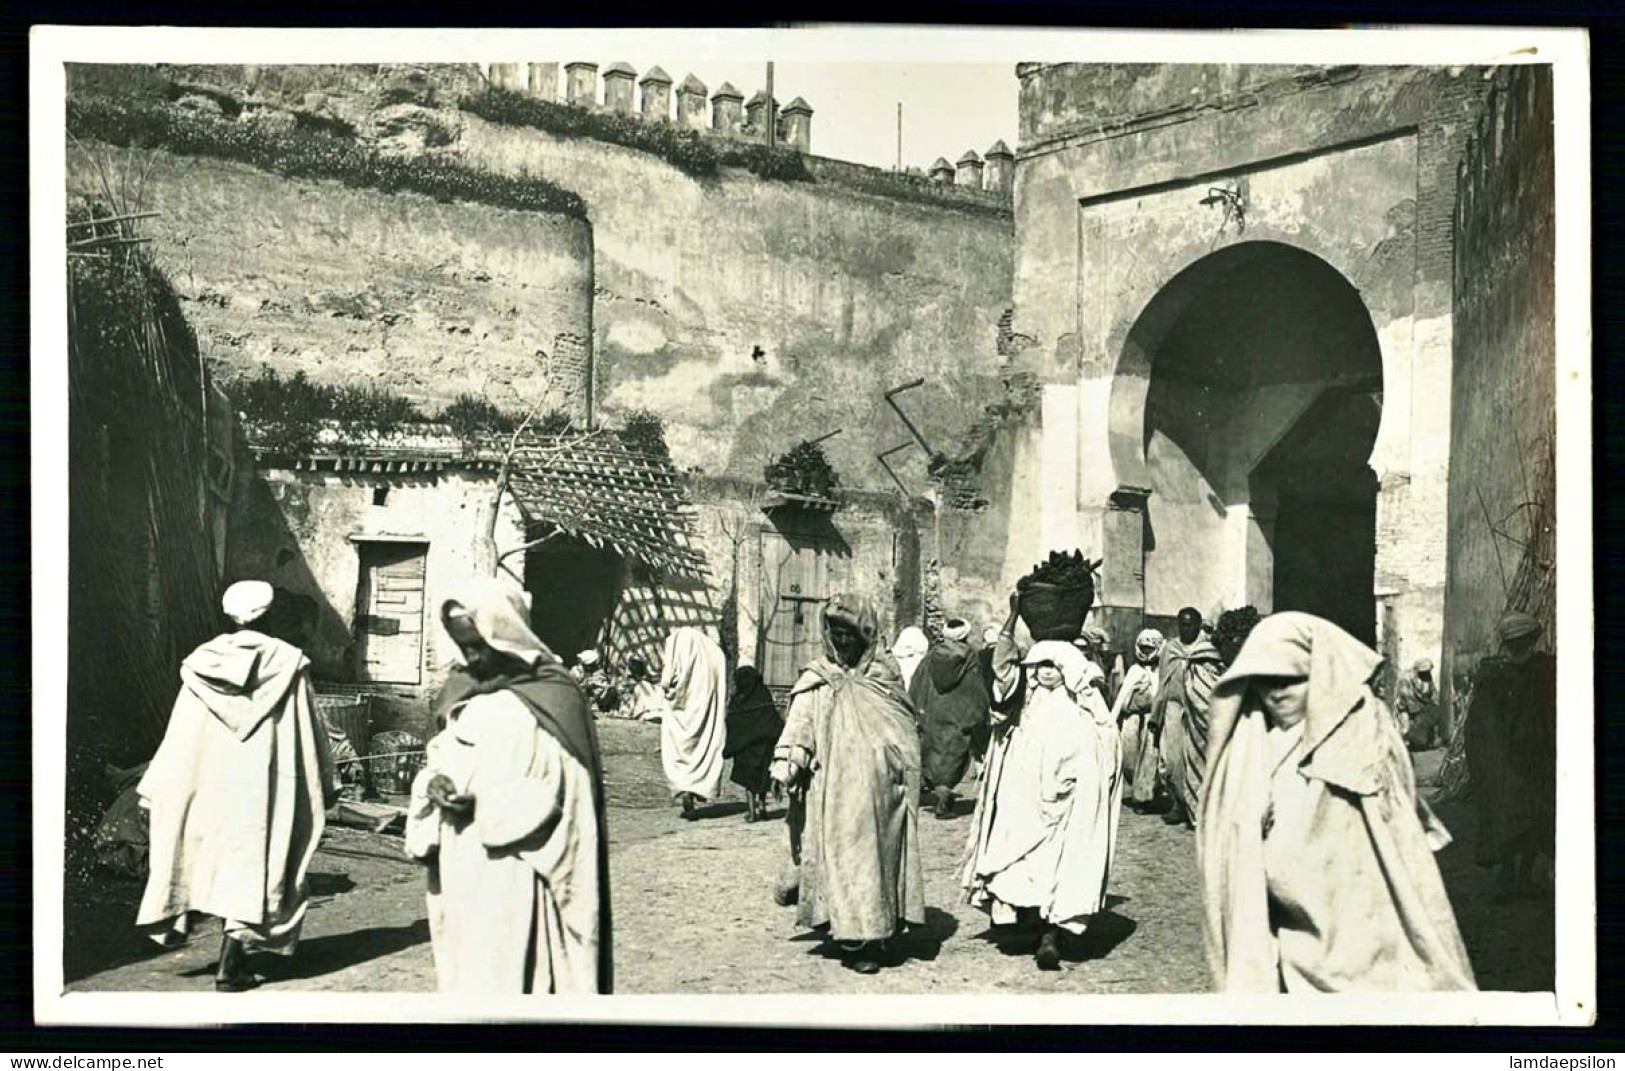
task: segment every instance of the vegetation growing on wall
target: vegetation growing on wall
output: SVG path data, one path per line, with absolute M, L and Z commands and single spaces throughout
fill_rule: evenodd
M 139 201 L 122 200 L 110 189 L 104 202 L 72 205 L 68 215 L 67 339 L 68 421 L 68 551 L 74 579 L 67 587 L 69 661 L 95 671 L 71 674 L 67 686 L 67 877 L 74 882 L 85 875 L 95 823 L 116 791 L 104 775 L 112 765 L 126 770 L 149 757 L 162 736 L 174 696 L 176 663 L 218 627 L 216 552 L 210 526 L 222 516 L 211 464 L 210 415 L 205 407 L 209 383 L 176 292 L 153 262 L 148 241 L 138 232 Z
M 840 170 L 839 183 L 842 187 L 895 200 L 938 208 L 949 204 L 956 210 L 988 216 L 1007 217 L 1011 215 L 1010 204 L 1002 202 L 990 202 L 970 197 L 955 196 L 952 192 L 956 187 L 942 185 L 927 178 L 863 167 L 847 167 Z
M 623 417 L 619 435 L 624 445 L 633 450 L 659 457 L 667 462 L 671 460 L 668 446 L 666 442 L 664 421 L 658 414 L 648 410 L 631 410 Z
M 339 136 L 306 128 L 280 131 L 259 123 L 233 121 L 174 109 L 156 101 L 97 95 L 72 95 L 67 102 L 67 131 L 73 137 L 121 146 L 161 149 L 178 154 L 234 160 L 291 178 L 334 179 L 352 187 L 420 193 L 442 201 L 463 201 L 516 210 L 547 212 L 585 219 L 586 209 L 579 196 L 539 177 L 507 177 L 431 157 L 390 157 Z
M 449 426 L 453 433 L 463 439 L 474 439 L 484 434 L 513 432 L 524 422 L 526 414 L 500 408 L 481 395 L 461 394 L 441 411 L 435 419 L 439 423 Z M 540 415 L 531 421 L 531 429 L 545 435 L 564 433 L 572 427 L 572 421 L 566 412 L 554 409 Z
M 839 486 L 839 479 L 830 464 L 821 445 L 813 442 L 802 442 L 790 451 L 771 462 L 764 470 L 765 481 L 775 490 L 786 493 L 828 499 L 835 495 Z
M 375 440 L 420 431 L 446 430 L 468 443 L 488 435 L 513 433 L 526 419 L 525 413 L 504 409 L 482 396 L 465 393 L 436 413 L 427 412 L 409 399 L 385 388 L 314 383 L 301 370 L 286 378 L 267 366 L 257 375 L 223 385 L 249 428 L 254 444 L 272 453 L 295 456 L 309 453 L 321 443 L 324 431 L 338 435 L 328 445 L 351 444 L 359 437 Z M 670 459 L 662 419 L 652 412 L 638 410 L 627 414 L 616 431 L 624 443 L 636 450 Z M 527 430 L 542 435 L 560 435 L 574 427 L 568 414 L 556 408 L 532 417 Z
M 812 181 L 799 152 L 747 143 L 736 145 L 719 142 L 668 123 L 650 122 L 619 114 L 589 111 L 583 108 L 546 101 L 516 91 L 492 87 L 463 97 L 458 106 L 486 121 L 502 125 L 531 127 L 562 137 L 587 137 L 648 153 L 695 177 L 713 177 L 721 166 L 741 167 L 765 179 L 785 181 Z
M 945 488 L 948 508 L 969 512 L 979 512 L 990 503 L 981 493 L 981 477 L 983 464 L 1000 430 L 1022 422 L 1037 407 L 1040 391 L 1036 378 L 1029 373 L 1017 372 L 1003 377 L 1004 394 L 997 402 L 986 407 L 981 417 L 970 427 L 965 438 L 968 448 L 965 452 L 954 455 L 940 455 L 929 464 L 928 475 Z
M 386 435 L 403 431 L 408 424 L 425 422 L 426 416 L 409 400 L 374 386 L 355 387 L 320 384 L 310 381 L 302 370 L 285 380 L 273 369 L 265 367 L 257 377 L 246 378 L 225 385 L 234 404 L 253 430 L 255 443 L 276 453 L 305 454 L 316 446 L 320 433 L 332 421 L 343 421 L 350 429 L 372 435 Z

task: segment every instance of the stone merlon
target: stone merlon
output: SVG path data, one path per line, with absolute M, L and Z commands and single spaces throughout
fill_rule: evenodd
M 718 133 L 734 134 L 739 131 L 743 121 L 741 104 L 744 95 L 729 83 L 725 82 L 712 96 L 712 129 Z
M 676 96 L 677 106 L 677 122 L 682 127 L 693 130 L 704 130 L 706 126 L 706 118 L 705 114 L 707 86 L 690 72 L 678 87 Z
M 672 78 L 657 66 L 652 68 L 639 82 L 641 92 L 640 111 L 645 119 L 669 121 L 671 112 L 671 88 Z
M 810 152 L 810 122 L 814 111 L 799 95 L 782 112 L 783 133 L 785 141 L 801 153 Z
M 622 114 L 631 114 L 633 110 L 633 82 L 636 76 L 635 70 L 624 62 L 618 62 L 611 65 L 604 73 L 604 105 L 613 111 Z
M 985 171 L 983 177 L 983 188 L 1009 196 L 1013 190 L 1015 166 L 1014 154 L 1010 151 L 1003 141 L 999 139 L 987 151 L 985 158 Z
M 984 165 L 980 157 L 972 150 L 968 150 L 958 160 L 955 184 L 977 188 L 982 187 L 983 169 Z
M 673 81 L 671 77 L 658 66 L 654 66 L 639 81 L 640 85 L 652 84 L 671 85 Z M 688 80 L 685 80 L 684 89 L 688 88 Z M 700 88 L 702 92 L 704 88 L 702 84 Z M 692 74 L 688 78 L 693 79 Z

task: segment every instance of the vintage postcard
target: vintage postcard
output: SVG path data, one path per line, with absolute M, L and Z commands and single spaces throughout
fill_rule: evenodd
M 36 1001 L 40 1023 L 595 1021 L 924 1025 L 958 1023 L 1590 1023 L 1595 1015 L 1587 40 L 1583 32 L 1504 29 L 1185 34 L 834 26 L 762 31 L 342 31 L 38 28 L 32 38 Z

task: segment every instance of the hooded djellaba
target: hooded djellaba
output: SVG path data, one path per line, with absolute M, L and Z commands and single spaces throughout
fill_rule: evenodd
M 1133 790 L 1132 801 L 1143 806 L 1153 801 L 1157 763 L 1155 754 L 1156 736 L 1148 720 L 1156 697 L 1158 676 L 1156 667 L 1164 641 L 1161 631 L 1147 628 L 1141 631 L 1135 640 L 1134 663 L 1126 671 L 1112 707 L 1113 716 L 1120 729 L 1125 784 Z
M 1168 824 L 1192 826 L 1199 811 L 1209 744 L 1209 706 L 1212 690 L 1224 669 L 1223 655 L 1204 631 L 1200 612 L 1188 607 L 1179 612 L 1177 638 L 1164 642 L 1160 659 L 1159 682 L 1151 719 L 1162 728 L 1158 747 L 1171 806 L 1163 818 Z
M 1473 973 L 1434 856 L 1450 839 L 1417 793 L 1411 763 L 1393 717 L 1371 687 L 1381 657 L 1338 627 L 1310 614 L 1288 612 L 1266 617 L 1251 633 L 1235 662 L 1216 685 L 1211 706 L 1211 757 L 1197 830 L 1197 861 L 1204 898 L 1204 935 L 1215 988 L 1231 992 L 1401 992 L 1475 989 Z
M 612 992 L 613 982 L 608 848 L 600 754 L 594 721 L 578 681 L 530 629 L 526 594 L 503 581 L 485 577 L 468 583 L 442 606 L 442 624 L 462 652 L 463 665 L 452 672 L 436 703 L 444 728 L 427 745 L 426 763 L 413 785 L 406 832 L 406 852 L 428 865 L 428 919 L 441 992 L 531 994 Z
M 809 664 L 794 687 L 784 731 L 775 749 L 771 775 L 791 794 L 791 845 L 798 863 L 797 924 L 824 932 L 840 945 L 848 968 L 872 975 L 897 951 L 892 941 L 909 924 L 924 924 L 924 883 L 918 839 L 920 748 L 914 713 L 902 689 L 901 674 L 893 658 L 877 644 L 878 620 L 871 603 L 850 595 L 836 595 L 827 602 L 822 615 L 824 655 Z
M 960 618 L 946 621 L 942 639 L 931 647 L 907 692 L 918 717 L 921 742 L 923 788 L 934 796 L 935 815 L 940 819 L 953 818 L 955 790 L 969 768 L 979 731 L 989 721 L 990 691 L 980 665 L 979 652 L 969 645 L 970 625 Z
M 685 818 L 697 818 L 696 803 L 713 800 L 720 794 L 725 765 L 727 676 L 726 656 L 716 641 L 697 628 L 686 626 L 675 629 L 665 640 L 662 657 L 664 690 L 672 705 L 663 715 L 661 725 L 661 753 L 663 769 L 674 797 L 678 800 Z
M 247 581 L 230 586 L 221 606 L 235 628 L 199 646 L 180 665 L 181 688 L 161 745 L 138 784 L 137 796 L 149 813 L 149 877 L 136 919 L 137 926 L 165 946 L 187 940 L 195 913 L 222 918 L 224 935 L 215 988 L 234 993 L 257 984 L 246 954 L 249 949 L 290 955 L 297 945 L 308 904 L 307 872 L 325 825 L 325 808 L 337 800 L 340 787 L 325 726 L 316 712 L 307 659 L 299 648 L 264 631 L 272 617 L 275 590 L 265 582 Z

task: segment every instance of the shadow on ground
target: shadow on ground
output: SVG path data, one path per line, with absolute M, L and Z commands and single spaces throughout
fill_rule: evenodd
M 1083 935 L 1069 939 L 1063 951 L 1064 959 L 1079 961 L 1104 958 L 1131 936 L 1139 926 L 1136 920 L 1118 913 L 1115 909 L 1130 899 L 1116 894 L 1108 894 L 1104 908 L 1091 919 L 1087 930 Z M 991 945 L 1005 956 L 1031 956 L 1037 951 L 1041 930 L 1040 926 L 1016 924 L 1007 926 L 992 925 L 974 937 Z
M 302 941 L 293 957 L 257 956 L 252 960 L 253 970 L 270 982 L 292 981 L 316 978 L 429 942 L 430 934 L 427 919 L 420 919 L 406 926 L 377 928 L 338 933 Z

